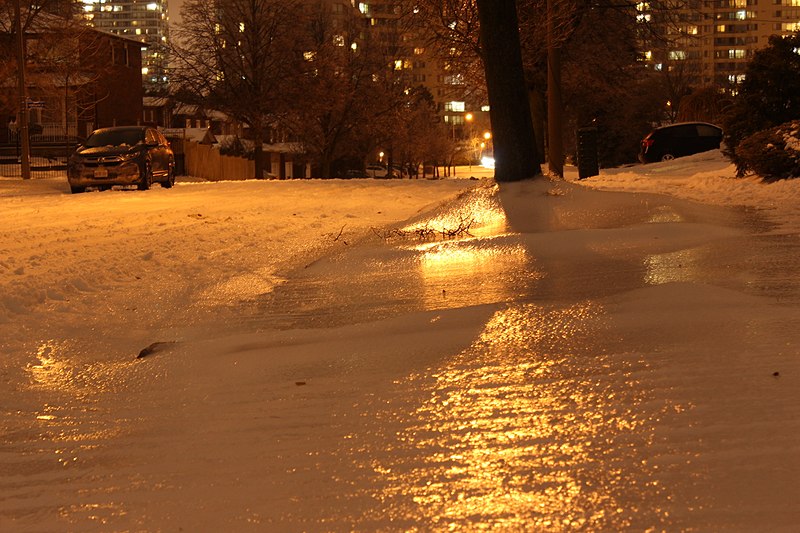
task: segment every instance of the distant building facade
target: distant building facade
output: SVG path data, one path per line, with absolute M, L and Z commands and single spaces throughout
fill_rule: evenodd
M 469 86 L 466 78 L 455 64 L 439 57 L 434 49 L 428 46 L 426 37 L 419 31 L 420 25 L 414 20 L 415 12 L 408 12 L 408 4 L 397 0 L 378 0 L 362 2 L 351 0 L 367 20 L 367 30 L 387 45 L 394 55 L 394 68 L 405 73 L 406 82 L 410 87 L 422 86 L 432 95 L 441 119 L 450 129 L 453 139 L 466 139 L 490 129 L 488 106 L 484 93 Z
M 766 46 L 771 35 L 784 35 L 800 30 L 800 0 L 691 0 L 669 11 L 667 16 L 652 8 L 650 2 L 641 2 L 636 5 L 638 20 L 644 24 L 653 24 L 666 38 L 665 45 L 646 43 L 645 60 L 658 70 L 665 69 L 682 75 L 690 86 L 697 87 L 715 85 L 724 89 L 733 90 L 743 80 L 746 67 L 756 51 Z
M 82 0 L 84 16 L 91 25 L 101 31 L 129 38 L 143 43 L 145 47 L 142 53 L 142 61 L 141 76 L 146 94 L 166 94 L 169 80 L 168 75 L 169 16 L 167 0 Z

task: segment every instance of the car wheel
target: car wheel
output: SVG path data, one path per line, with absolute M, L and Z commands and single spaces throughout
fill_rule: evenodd
M 675 159 L 674 155 L 667 153 L 668 154 L 664 154 L 661 158 L 661 161 L 671 161 Z
M 174 185 L 175 181 L 175 174 L 174 165 L 170 164 L 169 167 L 167 176 L 166 180 L 161 183 L 164 188 L 170 188 Z
M 139 183 L 137 185 L 138 190 L 148 190 L 152 182 L 152 169 L 151 165 L 149 161 L 147 161 L 141 174 Z
M 85 192 L 86 187 L 76 186 L 70 186 L 71 193 L 73 194 L 77 194 Z

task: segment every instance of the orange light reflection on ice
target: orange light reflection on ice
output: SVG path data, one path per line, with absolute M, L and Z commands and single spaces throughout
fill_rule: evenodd
M 646 398 L 624 368 L 594 349 L 594 338 L 603 333 L 604 310 L 599 304 L 588 302 L 550 310 L 533 304 L 515 305 L 497 312 L 486 325 L 478 341 L 432 375 L 411 375 L 412 387 L 426 387 L 427 401 L 420 405 L 399 436 L 403 449 L 396 464 L 382 465 L 381 474 L 390 484 L 387 490 L 415 502 L 414 514 L 423 514 L 435 529 L 493 529 L 523 531 L 556 531 L 575 528 L 618 530 L 633 527 L 638 516 L 632 506 L 644 501 L 659 501 L 659 489 L 642 458 L 646 452 L 627 443 L 651 441 L 652 421 L 639 412 Z M 659 523 L 666 514 L 656 507 L 648 512 L 651 523 Z M 628 384 L 620 390 L 619 381 Z

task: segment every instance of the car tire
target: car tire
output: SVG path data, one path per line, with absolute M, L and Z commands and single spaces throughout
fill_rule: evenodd
M 675 156 L 669 153 L 662 155 L 661 160 L 663 162 L 667 161 L 671 161 L 675 159 Z
M 144 191 L 149 189 L 152 182 L 152 171 L 151 162 L 147 161 L 141 174 L 139 183 L 137 185 L 138 190 Z
M 175 174 L 174 165 L 170 164 L 169 166 L 166 180 L 161 183 L 164 188 L 172 188 L 175 182 Z
M 70 190 L 72 194 L 75 194 L 84 193 L 86 189 L 85 187 L 77 186 L 70 186 Z

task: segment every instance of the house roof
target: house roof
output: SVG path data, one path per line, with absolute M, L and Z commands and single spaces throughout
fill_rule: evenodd
M 25 31 L 26 35 L 33 35 L 45 33 L 54 29 L 62 29 L 71 25 L 84 31 L 90 32 L 109 37 L 113 39 L 134 43 L 143 48 L 148 48 L 147 44 L 139 40 L 132 37 L 110 33 L 95 28 L 85 23 L 80 23 L 76 24 L 73 20 L 51 13 L 44 11 L 40 11 L 32 15 L 30 22 Z M 13 32 L 14 21 L 11 10 L 4 10 L 0 12 L 0 35 L 5 34 L 7 35 Z M 23 5 L 22 9 L 23 19 L 27 19 L 29 11 Z

